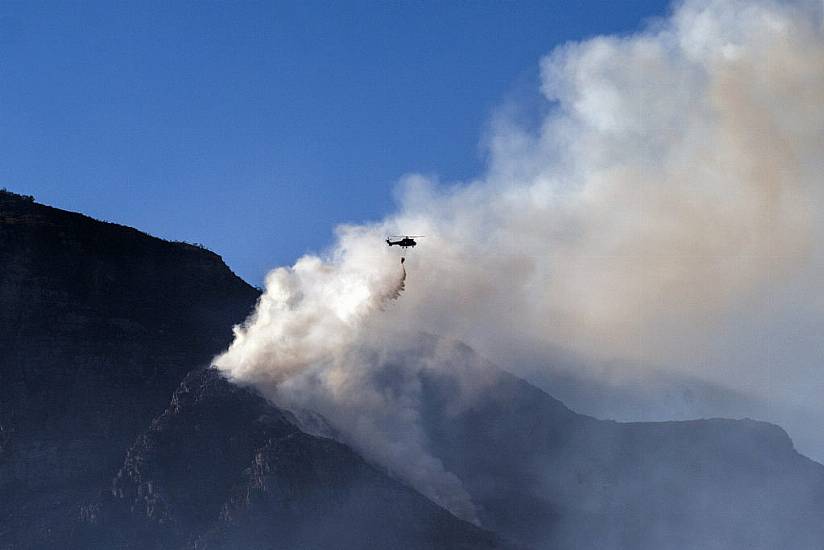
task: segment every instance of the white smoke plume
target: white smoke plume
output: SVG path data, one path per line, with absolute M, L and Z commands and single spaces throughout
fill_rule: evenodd
M 786 410 L 800 418 L 824 420 L 817 398 L 824 378 L 809 378 L 823 357 L 817 338 L 802 342 L 786 336 L 797 331 L 817 334 L 822 325 L 821 240 L 821 178 L 824 153 L 824 43 L 820 2 L 686 0 L 667 17 L 630 36 L 604 36 L 558 47 L 540 62 L 544 113 L 524 126 L 504 114 L 495 117 L 490 129 L 488 170 L 474 181 L 444 185 L 421 175 L 402 179 L 398 212 L 377 224 L 338 227 L 336 244 L 324 255 L 303 257 L 292 267 L 273 270 L 255 314 L 236 330 L 235 342 L 214 364 L 237 382 L 253 384 L 280 403 L 319 410 L 359 449 L 462 517 L 475 519 L 473 506 L 460 484 L 428 451 L 420 426 L 417 379 L 404 370 L 392 371 L 398 382 L 390 387 L 376 383 L 395 351 L 422 332 L 464 341 L 493 361 L 516 372 L 553 367 L 560 353 L 577 359 L 584 379 L 618 364 L 632 364 L 630 380 L 643 382 L 646 365 L 718 384 L 769 402 L 776 407 L 747 413 L 764 419 L 794 421 L 775 411 Z M 387 304 L 401 289 L 398 251 L 384 246 L 384 236 L 405 232 L 428 236 L 407 256 L 409 279 L 402 298 Z M 608 383 L 618 384 L 623 376 L 617 366 Z M 446 368 L 429 362 L 410 369 Z M 667 417 L 664 409 L 646 415 Z

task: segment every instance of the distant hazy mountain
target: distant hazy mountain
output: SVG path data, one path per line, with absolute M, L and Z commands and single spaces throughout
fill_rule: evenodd
M 424 335 L 414 336 L 408 347 L 387 356 L 390 375 L 409 361 L 449 361 L 443 368 L 411 369 L 421 390 L 423 426 L 431 452 L 460 479 L 476 506 L 483 529 L 457 519 L 342 443 L 307 433 L 318 433 L 248 389 L 235 387 L 204 366 L 229 343 L 231 325 L 246 317 L 259 293 L 234 275 L 218 256 L 197 246 L 163 241 L 125 227 L 40 205 L 20 196 L 0 191 L 0 549 L 60 548 L 201 549 L 513 548 L 509 541 L 536 549 L 630 550 L 824 548 L 824 467 L 796 453 L 788 436 L 774 425 L 748 420 L 705 420 L 653 423 L 616 423 L 579 415 L 539 389 L 484 362 L 465 346 Z M 388 392 L 396 379 L 383 375 Z
M 750 420 L 711 419 L 675 422 L 625 423 L 599 420 L 575 413 L 543 391 L 478 359 L 469 348 L 455 343 L 448 368 L 421 371 L 426 416 L 425 423 L 433 451 L 448 469 L 458 475 L 480 509 L 483 525 L 515 540 L 540 548 L 670 550 L 675 549 L 824 549 L 824 467 L 796 452 L 788 435 L 776 425 Z M 461 365 L 471 365 L 473 379 L 486 378 L 487 382 L 462 398 L 457 407 L 455 397 L 469 375 Z M 428 337 L 413 351 L 417 358 L 428 356 L 439 342 Z

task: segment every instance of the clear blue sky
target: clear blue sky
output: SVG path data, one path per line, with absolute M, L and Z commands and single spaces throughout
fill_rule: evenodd
M 438 174 L 443 180 L 468 179 L 484 169 L 481 135 L 493 109 L 513 94 L 536 88 L 538 59 L 559 43 L 607 32 L 631 32 L 646 18 L 665 14 L 668 2 L 658 0 L 505 2 L 473 1 L 455 2 L 274 2 L 258 3 L 110 2 L 0 3 L 0 187 L 36 196 L 38 201 L 139 228 L 160 237 L 203 243 L 220 254 L 237 273 L 256 285 L 270 267 L 292 263 L 302 252 L 320 249 L 330 242 L 334 225 L 379 218 L 393 208 L 392 189 L 399 176 L 411 171 Z

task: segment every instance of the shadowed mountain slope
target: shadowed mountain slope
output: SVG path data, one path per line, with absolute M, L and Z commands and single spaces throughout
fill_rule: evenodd
M 96 221 L 85 216 L 41 205 L 19 195 L 0 192 L 0 461 L 0 547 L 6 548 L 62 541 L 69 526 L 65 518 L 76 516 L 76 502 L 94 491 L 94 481 L 117 472 L 125 448 L 163 407 L 182 377 L 194 366 L 205 363 L 230 341 L 232 324 L 244 318 L 257 299 L 258 292 L 233 274 L 216 254 L 189 244 L 166 242 L 124 226 Z
M 86 510 L 87 527 L 76 545 L 88 548 L 116 548 L 303 549 L 338 549 L 383 548 L 414 549 L 444 548 L 473 550 L 507 547 L 490 533 L 463 522 L 364 461 L 345 445 L 299 431 L 290 415 L 274 407 L 253 392 L 230 384 L 213 368 L 191 372 L 174 393 L 171 403 L 129 450 L 125 463 L 113 482 L 111 495 Z

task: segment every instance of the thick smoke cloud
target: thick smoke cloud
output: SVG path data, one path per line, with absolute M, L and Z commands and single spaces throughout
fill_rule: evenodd
M 449 355 L 416 361 L 396 357 L 422 332 L 466 342 L 495 363 L 538 381 L 552 379 L 562 365 L 579 384 L 600 383 L 624 392 L 633 385 L 643 394 L 645 380 L 694 380 L 744 396 L 739 413 L 782 422 L 814 453 L 824 456 L 824 442 L 816 442 L 803 427 L 824 417 L 816 396 L 824 381 L 816 372 L 823 356 L 817 339 L 824 318 L 820 270 L 822 152 L 824 148 L 824 40 L 819 2 L 695 1 L 680 3 L 669 17 L 632 36 L 605 36 L 558 47 L 540 62 L 544 113 L 526 125 L 501 112 L 490 125 L 488 170 L 476 180 L 446 185 L 416 174 L 401 180 L 398 213 L 371 225 L 338 227 L 336 243 L 325 255 L 303 257 L 292 267 L 271 271 L 256 313 L 236 331 L 235 343 L 214 364 L 236 381 L 255 385 L 279 403 L 321 411 L 350 443 L 462 517 L 476 519 L 473 506 L 458 480 L 429 452 L 420 424 L 418 369 L 455 368 Z M 407 256 L 406 291 L 394 302 L 403 284 L 399 250 L 386 248 L 383 237 L 406 232 L 427 235 Z M 673 416 L 664 401 L 635 411 L 629 416 L 652 418 Z M 725 404 L 697 399 L 702 405 L 685 414 L 728 414 Z M 586 413 L 589 405 L 573 388 L 565 396 Z M 468 375 L 467 391 L 486 382 Z

